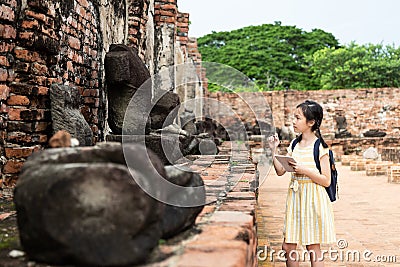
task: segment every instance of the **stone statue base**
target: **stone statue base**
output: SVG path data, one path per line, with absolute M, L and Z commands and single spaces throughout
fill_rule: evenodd
M 183 152 L 184 148 L 188 146 L 192 138 L 187 137 L 182 135 L 170 134 L 152 133 L 148 135 L 117 135 L 111 134 L 106 136 L 106 141 L 113 142 L 119 142 L 138 143 L 145 144 L 146 147 L 154 152 L 160 158 L 164 165 L 171 165 L 184 156 Z

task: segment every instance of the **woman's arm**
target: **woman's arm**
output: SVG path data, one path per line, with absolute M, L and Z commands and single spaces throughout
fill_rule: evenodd
M 275 155 L 280 142 L 277 134 L 273 134 L 275 135 L 268 137 L 268 143 L 271 150 L 272 151 L 273 163 L 275 170 L 278 176 L 281 176 L 285 174 L 286 172 L 286 171 L 279 161 L 275 158 Z
M 281 176 L 285 174 L 286 172 L 286 171 L 282 165 L 275 157 L 275 153 L 273 153 L 273 164 L 276 172 L 278 176 Z

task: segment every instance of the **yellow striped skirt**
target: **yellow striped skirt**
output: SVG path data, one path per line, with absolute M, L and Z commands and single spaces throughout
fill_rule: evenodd
M 287 196 L 286 205 L 286 212 L 283 232 L 286 243 L 294 243 L 302 245 L 319 244 L 331 244 L 336 242 L 336 237 L 332 204 L 326 191 L 325 187 L 317 184 L 307 177 L 303 177 L 293 176 L 290 183 Z

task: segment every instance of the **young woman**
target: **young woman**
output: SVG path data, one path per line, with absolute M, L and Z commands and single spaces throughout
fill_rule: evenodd
M 294 115 L 293 125 L 295 132 L 299 134 L 298 138 L 298 142 L 293 151 L 291 150 L 293 140 L 287 149 L 288 155 L 293 157 L 297 163 L 291 163 L 294 169 L 291 176 L 291 180 L 288 191 L 286 205 L 286 213 L 284 225 L 284 238 L 282 247 L 286 254 L 286 266 L 299 266 L 298 257 L 299 256 L 296 252 L 297 244 L 305 246 L 309 252 L 312 267 L 313 266 L 324 266 L 322 259 L 320 244 L 328 244 L 336 242 L 333 211 L 331 202 L 325 188 L 330 185 L 331 178 L 329 161 L 328 146 L 323 139 L 320 132 L 320 128 L 323 117 L 323 109 L 319 104 L 313 101 L 307 100 L 297 106 Z M 321 174 L 317 169 L 314 158 L 314 143 L 319 138 L 321 144 L 319 148 Z M 268 142 L 274 156 L 280 143 L 277 134 L 268 138 Z M 276 172 L 279 176 L 284 175 L 286 171 L 276 158 L 274 157 L 273 163 Z

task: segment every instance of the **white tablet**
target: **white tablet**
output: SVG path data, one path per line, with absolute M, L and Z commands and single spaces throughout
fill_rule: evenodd
M 275 157 L 282 165 L 287 172 L 294 172 L 293 166 L 289 165 L 289 162 L 296 162 L 293 157 L 287 156 L 276 155 Z

